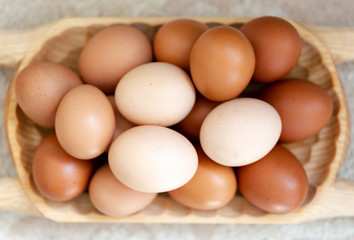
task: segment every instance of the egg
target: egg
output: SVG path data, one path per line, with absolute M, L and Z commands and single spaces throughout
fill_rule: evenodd
M 175 129 L 179 132 L 185 136 L 191 141 L 196 143 L 199 142 L 199 135 L 201 126 L 203 121 L 209 112 L 219 104 L 218 102 L 211 101 L 202 96 L 203 95 L 198 94 L 195 103 L 193 107 L 187 116 L 181 121 L 174 126 L 174 130 Z
M 114 93 L 117 84 L 123 75 L 132 69 L 142 64 L 152 61 L 152 47 L 150 41 L 145 34 L 138 29 L 128 25 L 113 25 L 104 28 L 93 36 L 85 45 L 80 54 L 78 62 L 78 67 L 80 74 L 85 82 L 93 85 L 99 88 L 106 93 Z
M 207 115 L 202 124 L 200 132 L 200 144 L 204 151 L 211 159 L 220 164 L 227 166 L 231 166 L 235 167 L 249 164 L 258 160 L 266 155 L 274 146 L 277 142 L 280 136 L 282 123 L 278 112 L 269 104 L 261 100 L 253 98 L 237 98 L 222 103 L 217 106 Z
M 55 201 L 67 201 L 73 199 L 85 191 L 87 187 L 92 174 L 94 165 L 92 160 L 84 161 L 73 157 L 66 153 L 61 147 L 54 132 L 45 137 L 37 148 L 34 155 L 32 165 L 32 171 L 34 183 L 39 192 L 48 199 Z
M 105 164 L 96 171 L 91 180 L 89 186 L 89 196 L 92 203 L 94 207 L 102 213 L 106 215 L 116 217 L 120 217 L 130 215 L 136 213 L 140 211 L 149 205 L 156 197 L 158 193 L 147 193 L 139 192 L 129 188 L 125 185 L 120 182 L 113 174 L 108 164 Z
M 253 77 L 253 81 L 266 83 L 275 81 L 283 77 L 293 69 L 298 61 L 301 54 L 302 41 L 295 27 L 290 23 L 284 19 L 272 16 L 264 16 L 252 20 L 243 25 L 240 29 L 243 34 L 249 39 L 253 46 L 256 58 L 256 64 Z
M 190 56 L 190 70 L 193 82 L 200 93 L 210 100 L 217 101 L 225 101 L 237 97 L 246 87 L 250 81 L 254 71 L 255 63 L 255 56 L 253 48 L 249 40 L 238 29 L 228 26 L 217 26 L 207 30 L 197 39 L 192 48 Z
M 46 62 L 35 62 L 27 66 L 19 72 L 15 82 L 15 92 L 17 101 L 20 107 L 27 117 L 29 117 L 32 121 L 41 126 L 47 128 L 54 128 L 55 116 L 60 101 L 67 92 L 74 87 L 82 84 L 82 82 L 78 75 L 68 68 L 58 63 Z
M 279 141 L 283 142 L 296 142 L 305 140 L 318 134 L 328 123 L 333 113 L 333 103 L 331 97 L 325 89 L 309 81 L 297 79 L 288 79 L 286 80 L 278 81 L 265 87 L 260 93 L 259 98 L 271 104 L 278 112 L 281 118 L 283 126 Z
M 115 99 L 118 110 L 125 118 L 134 123 L 139 125 L 146 124 L 150 124 L 162 126 L 170 126 L 176 124 L 188 115 L 194 105 L 196 97 L 195 89 L 189 76 L 181 68 L 169 63 L 157 62 L 147 63 L 135 68 L 127 73 L 120 81 L 117 86 L 115 93 Z
M 203 210 L 211 210 L 218 209 L 229 203 L 236 194 L 237 184 L 236 177 L 232 168 L 218 164 L 211 160 L 202 150 L 199 146 L 196 146 L 199 160 L 197 171 L 191 180 L 181 187 L 168 192 L 171 198 L 183 205 L 194 209 Z
M 137 126 L 125 118 L 124 118 L 120 112 L 119 112 L 115 103 L 115 99 L 114 95 L 110 95 L 109 97 L 108 95 L 108 99 L 111 104 L 114 111 L 115 119 L 116 122 L 115 127 L 114 135 L 113 136 L 112 141 L 119 135 L 126 130 L 135 126 Z
M 198 163 L 198 157 L 195 148 L 184 136 L 173 130 L 165 127 L 150 125 L 144 125 L 131 128 L 125 131 L 114 140 L 108 153 L 108 160 L 110 168 L 117 179 L 127 186 L 137 191 L 146 192 L 163 192 L 175 189 L 185 184 L 192 178 L 196 171 Z
M 207 25 L 196 20 L 190 19 L 177 19 L 168 22 L 160 27 L 156 33 L 154 39 L 153 43 L 153 47 L 154 55 L 157 61 L 163 62 L 167 62 L 178 66 L 188 72 L 189 70 L 189 58 L 192 47 L 201 34 L 208 29 Z
M 254 163 L 237 168 L 237 178 L 240 191 L 247 200 L 262 210 L 273 213 L 287 213 L 292 211 L 299 207 L 304 201 L 308 193 L 308 181 L 305 170 L 297 158 L 287 149 L 277 144 L 265 157 Z
M 55 120 L 55 130 L 60 144 L 64 150 L 74 157 L 81 159 L 91 159 L 96 157 L 103 153 L 107 148 L 111 141 L 115 130 L 115 118 L 113 109 L 106 95 L 96 87 L 88 84 L 84 84 L 70 90 L 63 98 L 59 105 Z

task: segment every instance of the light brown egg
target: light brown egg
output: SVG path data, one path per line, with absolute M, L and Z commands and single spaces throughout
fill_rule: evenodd
M 137 125 L 129 121 L 124 117 L 122 115 L 118 110 L 116 105 L 115 103 L 115 99 L 114 95 L 110 95 L 109 97 L 108 95 L 108 99 L 111 104 L 114 111 L 115 119 L 116 122 L 114 134 L 112 140 L 112 141 L 117 137 L 123 132 L 128 129 L 133 127 Z
M 203 151 L 199 146 L 196 146 L 199 161 L 197 171 L 191 180 L 181 187 L 175 190 L 169 191 L 169 195 L 178 202 L 183 205 L 194 209 L 203 210 L 211 210 L 220 208 L 229 203 L 236 193 L 237 185 L 236 177 L 232 168 L 220 165 L 211 160 Z
M 60 144 L 66 152 L 75 157 L 81 159 L 91 159 L 97 157 L 105 151 L 110 143 L 115 130 L 115 119 L 113 109 L 106 95 L 96 87 L 87 84 L 83 84 L 70 90 L 64 97 L 59 105 L 55 121 L 55 130 Z
M 293 69 L 298 61 L 301 54 L 301 48 L 302 46 L 301 39 L 295 27 L 294 27 L 287 21 L 278 17 L 266 16 L 253 19 L 245 24 L 240 28 L 241 32 L 249 39 L 253 46 L 256 57 L 256 64 L 254 74 L 252 80 L 259 82 L 272 82 L 283 77 Z
M 198 21 L 191 19 L 178 19 L 169 22 L 161 26 L 157 32 L 154 39 L 153 44 L 154 55 L 157 61 L 166 62 L 176 65 L 182 68 L 188 72 L 189 70 L 189 61 L 190 53 L 194 43 L 198 39 L 200 35 L 208 29 L 208 26 Z
M 73 157 L 66 153 L 61 147 L 54 133 L 51 133 L 43 139 L 36 150 L 33 158 L 32 169 L 34 183 L 41 194 L 48 199 L 56 201 L 67 201 L 76 197 L 85 191 L 91 177 L 94 167 L 93 160 L 88 160 L 84 161 Z
M 225 101 L 237 97 L 246 87 L 250 81 L 254 71 L 255 63 L 255 57 L 252 45 L 242 32 L 235 28 L 227 26 L 219 26 L 208 29 L 200 36 L 193 46 L 190 57 L 190 70 L 193 82 L 200 93 L 207 98 L 214 101 Z
M 282 121 L 282 131 L 279 140 L 283 142 L 298 142 L 314 136 L 320 132 L 328 123 L 333 113 L 333 103 L 329 94 L 322 88 L 314 83 L 305 80 L 293 79 L 289 79 L 287 80 L 277 81 L 270 85 L 265 87 L 261 92 L 259 97 L 273 106 L 278 112 Z
M 85 82 L 96 86 L 106 93 L 114 93 L 117 84 L 123 75 L 132 69 L 144 63 L 150 62 L 152 59 L 152 47 L 150 42 L 146 35 L 136 28 L 126 25 L 115 25 L 106 27 L 94 35 L 85 45 L 80 55 L 78 63 L 79 72 Z
M 147 193 L 139 192 L 129 188 L 125 185 L 120 182 L 113 174 L 107 163 L 95 172 L 90 182 L 89 189 L 89 196 L 91 201 L 95 208 L 101 212 L 106 215 L 117 217 L 125 216 L 133 214 L 145 208 L 156 198 L 157 194 L 155 193 Z
M 58 63 L 46 62 L 37 62 L 29 65 L 22 70 L 17 77 L 15 83 L 15 88 L 16 98 L 20 107 L 23 111 L 32 121 L 41 126 L 47 128 L 54 128 L 55 115 L 60 101 L 67 92 L 74 87 L 82 84 L 82 82 L 78 75 L 68 68 Z
M 276 145 L 265 157 L 254 163 L 237 168 L 237 176 L 239 188 L 245 198 L 250 202 L 261 209 L 273 213 L 285 213 L 290 212 L 299 207 L 304 201 L 308 193 L 308 181 L 305 170 L 297 158 L 288 150 L 280 145 Z

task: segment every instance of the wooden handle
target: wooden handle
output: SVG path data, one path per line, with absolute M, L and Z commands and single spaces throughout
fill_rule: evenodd
M 21 30 L 4 30 L 0 31 L 0 65 L 13 68 L 16 68 L 35 40 L 43 34 L 52 24 L 47 24 L 38 27 L 29 29 Z
M 317 201 L 314 202 L 308 217 L 312 221 L 315 215 L 315 219 L 319 219 L 337 217 L 345 217 L 354 216 L 354 181 L 338 179 L 333 185 L 326 187 L 327 188 L 320 192 L 322 193 L 317 195 L 318 197 Z
M 306 25 L 304 26 L 307 28 L 317 36 L 324 45 L 328 48 L 332 55 L 335 62 L 338 63 L 348 61 L 354 61 L 354 27 L 326 27 Z
M 27 214 L 39 216 L 42 215 L 32 204 L 30 200 L 27 195 L 22 188 L 18 178 L 0 178 L 0 210 L 5 211 L 12 211 L 25 213 Z

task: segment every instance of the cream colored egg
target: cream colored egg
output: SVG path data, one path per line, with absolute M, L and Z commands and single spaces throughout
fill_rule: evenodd
M 210 112 L 205 119 L 202 125 L 200 133 L 200 139 L 201 145 L 204 151 L 211 159 L 220 164 L 228 166 L 240 166 L 252 163 L 263 157 L 274 147 L 278 140 L 281 132 L 281 120 L 277 111 L 269 104 L 261 100 L 250 98 L 237 98 L 223 103 L 219 105 Z
M 128 72 L 120 81 L 117 86 L 115 93 L 115 100 L 119 111 L 124 117 L 134 123 L 139 125 L 150 124 L 164 126 L 170 126 L 182 120 L 191 110 L 195 102 L 196 96 L 195 89 L 189 76 L 180 68 L 172 64 L 161 62 L 154 62 L 141 65 Z
M 108 154 L 108 159 L 111 170 L 117 179 L 127 186 L 137 191 L 146 192 L 165 192 L 180 187 L 189 181 L 194 175 L 196 171 L 198 163 L 198 157 L 194 146 L 181 134 L 171 129 L 159 126 L 146 125 L 131 128 L 119 135 L 112 144 Z

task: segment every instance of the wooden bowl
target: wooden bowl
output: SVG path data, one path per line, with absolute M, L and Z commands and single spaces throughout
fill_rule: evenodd
M 169 198 L 167 194 L 160 194 L 152 204 L 140 212 L 131 216 L 116 218 L 103 215 L 93 208 L 86 192 L 70 202 L 60 203 L 47 200 L 38 193 L 32 182 L 31 171 L 32 158 L 35 150 L 42 138 L 47 134 L 48 130 L 39 127 L 26 117 L 17 104 L 14 88 L 14 82 L 19 72 L 30 63 L 36 61 L 50 61 L 60 63 L 76 71 L 78 57 L 82 48 L 91 36 L 104 27 L 114 24 L 128 24 L 141 30 L 151 39 L 162 24 L 172 20 L 171 18 L 126 19 L 118 18 L 97 18 L 93 19 L 66 19 L 44 26 L 23 32 L 17 32 L 6 36 L 14 39 L 12 45 L 17 44 L 18 48 L 3 47 L 8 50 L 7 59 L 11 56 L 12 60 L 3 61 L 4 65 L 13 66 L 22 59 L 8 89 L 5 107 L 5 125 L 9 145 L 18 174 L 18 179 L 1 179 L 0 184 L 0 191 L 6 200 L 0 202 L 1 209 L 20 211 L 49 218 L 57 221 L 74 222 L 133 222 L 186 223 L 290 223 L 337 216 L 354 216 L 354 182 L 336 179 L 337 173 L 346 156 L 349 144 L 350 130 L 350 120 L 346 99 L 332 56 L 341 61 L 353 59 L 347 49 L 344 40 L 349 42 L 348 33 L 353 35 L 350 29 L 335 29 L 307 26 L 288 19 L 295 26 L 303 40 L 302 53 L 299 62 L 289 76 L 304 78 L 321 86 L 331 95 L 334 105 L 334 112 L 328 125 L 316 136 L 303 142 L 283 145 L 292 151 L 300 160 L 303 164 L 309 179 L 310 189 L 306 202 L 299 209 L 287 214 L 269 214 L 251 205 L 242 197 L 238 195 L 226 206 L 218 210 L 212 211 L 197 211 L 182 206 Z M 211 26 L 223 24 L 238 28 L 250 18 L 197 18 Z M 323 45 L 319 38 L 330 48 L 331 52 Z M 339 41 L 336 36 L 347 36 Z M 23 40 L 18 40 L 20 34 Z M 25 44 L 26 40 L 32 44 Z

